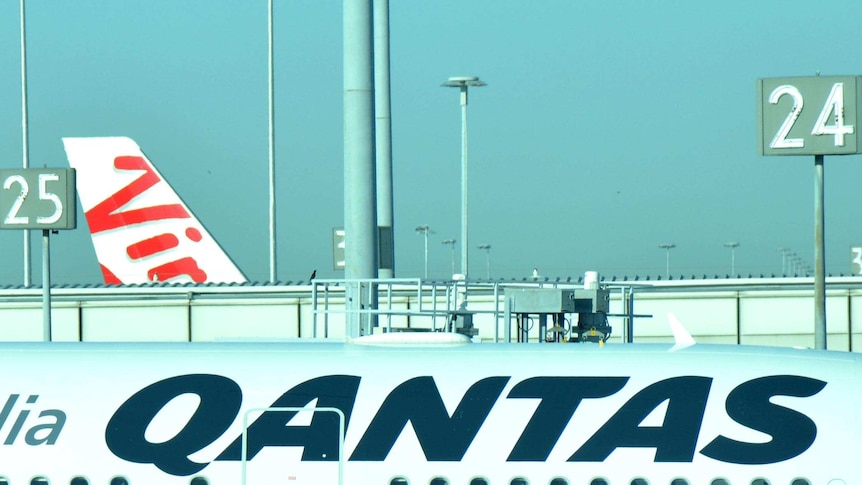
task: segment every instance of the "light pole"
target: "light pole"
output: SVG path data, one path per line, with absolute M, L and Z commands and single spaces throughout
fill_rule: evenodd
M 802 263 L 802 258 L 795 253 L 791 253 L 791 266 L 790 268 L 793 276 L 798 276 L 801 270 L 803 262 Z
M 672 249 L 676 247 L 677 246 L 673 243 L 663 243 L 658 246 L 658 247 L 666 250 L 666 276 L 669 280 L 670 277 L 669 264 L 669 255 L 670 249 Z
M 788 252 L 789 254 L 790 249 L 785 247 L 780 247 L 776 250 L 781 253 L 782 261 L 782 271 L 781 276 L 785 276 L 787 271 L 786 268 L 786 259 Z
M 428 279 L 428 235 L 433 232 L 428 225 L 420 225 L 415 228 L 416 232 L 424 235 L 424 278 Z
M 274 53 L 273 30 L 273 0 L 268 0 L 267 4 L 268 12 L 268 173 L 269 195 L 269 232 L 270 244 L 269 248 L 270 270 L 270 282 L 275 282 L 277 278 L 276 239 L 276 204 L 275 171 L 274 104 L 274 65 L 273 61 Z
M 731 249 L 731 276 L 735 276 L 735 248 L 741 245 L 737 242 L 728 242 L 723 244 L 725 248 L 726 247 Z
M 455 272 L 455 243 L 458 242 L 454 239 L 447 239 L 443 241 L 442 240 L 442 244 L 451 246 L 451 269 L 450 278 Z
M 491 245 L 489 244 L 483 244 L 478 246 L 478 249 L 485 250 L 486 252 L 486 278 L 490 280 L 490 253 Z
M 20 0 L 19 4 L 20 22 L 20 41 L 21 63 L 21 103 L 22 111 L 21 115 L 22 129 L 22 153 L 23 169 L 29 169 L 29 137 L 28 114 L 27 75 L 26 30 L 25 9 L 25 0 Z M 31 267 L 30 230 L 23 230 L 24 286 L 29 286 L 31 282 Z
M 477 77 L 464 76 L 450 77 L 447 82 L 442 84 L 443 87 L 459 88 L 461 93 L 460 98 L 462 125 L 461 175 L 461 194 L 462 198 L 461 211 L 461 272 L 466 281 L 468 272 L 468 213 L 467 209 L 468 167 L 467 109 L 468 99 L 468 87 L 479 87 L 487 85 Z

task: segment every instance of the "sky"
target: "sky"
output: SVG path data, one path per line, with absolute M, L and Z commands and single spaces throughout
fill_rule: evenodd
M 790 248 L 808 267 L 814 264 L 814 157 L 760 156 L 757 147 L 757 79 L 770 77 L 862 74 L 859 24 L 862 2 L 760 1 L 646 1 L 390 0 L 391 87 L 396 277 L 420 277 L 424 271 L 424 239 L 414 228 L 429 225 L 429 278 L 449 278 L 452 252 L 441 241 L 460 238 L 460 109 L 457 90 L 440 87 L 450 76 L 479 76 L 488 86 L 469 91 L 469 205 L 470 277 L 522 278 L 537 270 L 542 276 L 567 278 L 598 270 L 604 277 L 666 276 L 668 254 L 659 245 L 673 242 L 669 266 L 674 277 L 730 274 L 731 250 L 724 243 L 738 242 L 733 261 L 737 274 L 781 274 L 783 248 Z M 269 280 L 266 1 L 193 0 L 48 0 L 27 2 L 27 31 L 30 167 L 67 167 L 62 136 L 128 136 L 135 140 L 251 281 Z M 342 2 L 334 0 L 274 0 L 278 281 L 304 281 L 315 268 L 320 278 L 343 277 L 332 265 L 332 229 L 344 225 Z M 861 245 L 859 193 L 862 157 L 852 155 L 825 157 L 826 265 L 829 274 L 850 273 L 850 246 Z M 22 167 L 19 0 L 0 1 L 0 168 Z M 96 284 L 102 281 L 82 213 L 77 228 L 51 237 L 53 284 Z M 23 284 L 21 231 L 0 231 L 0 285 Z M 40 282 L 41 236 L 33 232 L 33 282 Z

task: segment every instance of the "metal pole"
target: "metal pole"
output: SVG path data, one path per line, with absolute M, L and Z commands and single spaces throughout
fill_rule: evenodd
M 268 0 L 268 117 L 269 123 L 268 130 L 269 158 L 268 162 L 269 176 L 269 214 L 270 250 L 270 281 L 274 283 L 277 279 L 276 246 L 276 209 L 275 186 L 275 159 L 274 136 L 274 72 L 273 59 L 274 55 L 273 28 L 273 0 Z
M 734 276 L 736 274 L 735 269 L 735 248 L 739 246 L 739 242 L 728 242 L 723 244 L 724 246 L 731 249 L 731 276 Z
M 659 247 L 665 249 L 666 251 L 666 278 L 670 279 L 669 270 L 669 250 L 676 247 L 674 243 L 664 243 L 659 245 Z
M 627 310 L 628 315 L 626 321 L 626 343 L 633 343 L 634 323 L 634 305 L 635 301 L 634 288 L 633 286 L 629 288 L 628 297 L 628 306 Z
M 490 253 L 491 245 L 489 244 L 483 244 L 478 246 L 478 248 L 486 251 L 486 278 L 490 280 Z
M 670 248 L 665 248 L 665 257 L 664 268 L 665 274 L 669 279 L 670 277 Z
M 370 332 L 373 323 L 369 313 L 359 314 L 365 302 L 376 308 L 376 293 L 370 281 L 378 277 L 378 232 L 376 203 L 375 136 L 374 110 L 372 6 L 371 0 L 343 0 L 344 128 L 344 208 L 346 245 L 345 250 L 345 280 L 365 280 L 361 283 L 350 283 L 347 288 L 347 337 L 355 337 Z
M 824 155 L 815 155 L 815 198 L 814 202 L 815 210 L 815 239 L 814 243 L 815 251 L 814 257 L 815 261 L 814 295 L 815 303 L 815 349 L 827 349 L 825 285 L 825 241 L 824 192 Z
M 462 118 L 462 139 L 461 162 L 461 190 L 462 194 L 461 215 L 461 243 L 462 247 L 461 260 L 461 271 L 466 281 L 468 274 L 468 168 L 468 155 L 467 122 L 468 87 L 463 85 L 460 90 L 461 94 L 460 99 Z
M 467 121 L 468 87 L 471 86 L 478 87 L 487 85 L 476 77 L 468 76 L 470 77 L 450 77 L 448 81 L 441 86 L 447 87 L 458 87 L 460 92 L 460 101 L 462 116 L 461 185 L 462 198 L 461 211 L 461 241 L 462 245 L 461 264 L 461 273 L 465 281 L 468 277 L 468 255 L 469 251 L 468 236 L 468 148 Z M 464 299 L 466 300 L 466 290 Z
M 451 267 L 450 278 L 455 272 L 455 258 L 454 247 L 456 243 L 456 239 L 447 239 L 443 241 L 442 240 L 442 244 L 451 245 Z
M 23 169 L 29 168 L 29 141 L 28 118 L 27 74 L 25 5 L 25 0 L 20 0 L 20 34 L 21 64 L 22 128 L 22 149 Z M 23 234 L 24 281 L 24 287 L 29 287 L 31 283 L 31 262 L 30 239 L 30 230 L 24 229 Z
M 51 301 L 50 290 L 51 286 L 50 277 L 50 230 L 45 229 L 42 231 L 43 241 L 42 280 L 43 291 L 42 294 L 43 318 L 43 341 L 48 342 L 52 341 L 51 328 Z
M 494 343 L 499 343 L 499 334 L 500 312 L 500 303 L 499 284 L 495 283 L 494 286 L 494 300 L 495 304 L 494 317 Z
M 415 231 L 424 235 L 424 278 L 427 279 L 428 277 L 428 237 L 429 233 L 433 232 L 428 225 L 416 226 Z
M 389 239 L 381 242 L 381 253 L 385 251 L 390 254 L 381 254 L 379 264 L 379 278 L 394 278 L 394 237 L 392 155 L 391 126 L 390 62 L 389 47 L 389 0 L 373 0 L 374 47 L 375 116 L 377 199 L 377 223 L 382 228 L 389 228 L 389 231 L 381 230 L 380 237 Z

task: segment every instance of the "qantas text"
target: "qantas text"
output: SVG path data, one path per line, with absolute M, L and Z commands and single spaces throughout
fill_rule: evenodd
M 788 460 L 806 451 L 814 441 L 818 430 L 813 420 L 801 412 L 770 402 L 774 396 L 809 397 L 821 392 L 827 382 L 796 375 L 772 375 L 749 380 L 735 387 L 724 400 L 727 415 L 741 425 L 771 436 L 769 442 L 743 442 L 719 434 L 700 450 L 696 449 L 713 378 L 700 376 L 679 376 L 655 382 L 638 391 L 566 460 L 570 462 L 602 462 L 617 448 L 655 448 L 655 462 L 693 462 L 696 453 L 721 462 L 741 464 L 768 464 Z M 113 454 L 129 462 L 150 463 L 169 474 L 186 476 L 197 473 L 208 465 L 188 458 L 223 435 L 239 414 L 243 394 L 238 384 L 227 377 L 209 374 L 192 374 L 168 378 L 149 385 L 126 400 L 109 420 L 104 438 Z M 384 461 L 405 427 L 410 422 L 427 461 L 460 462 L 511 378 L 506 376 L 487 377 L 474 383 L 463 395 L 455 411 L 449 415 L 433 376 L 418 376 L 399 384 L 388 394 L 347 459 L 354 461 Z M 511 450 L 503 450 L 509 462 L 545 462 L 583 399 L 601 399 L 617 393 L 628 383 L 629 377 L 531 377 L 515 384 L 504 399 L 539 399 L 539 404 Z M 285 426 L 294 412 L 264 412 L 248 427 L 248 460 L 267 446 L 302 446 L 302 461 L 338 461 L 339 418 L 333 413 L 314 413 L 309 426 Z M 317 407 L 340 408 L 349 423 L 362 377 L 349 375 L 328 375 L 302 382 L 281 395 L 270 407 L 303 407 L 315 400 Z M 162 408 L 173 399 L 184 394 L 198 395 L 201 404 L 170 440 L 156 443 L 145 439 L 145 431 Z M 241 461 L 241 435 L 217 456 L 214 461 Z M 664 402 L 668 402 L 662 426 L 641 426 L 645 418 Z

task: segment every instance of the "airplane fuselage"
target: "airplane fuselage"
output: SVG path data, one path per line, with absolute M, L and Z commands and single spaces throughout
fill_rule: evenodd
M 839 479 L 851 484 L 860 477 L 853 461 L 862 426 L 859 417 L 862 362 L 853 354 L 784 349 L 700 345 L 670 353 L 669 346 L 485 345 L 383 347 L 316 342 L 298 343 L 140 344 L 3 344 L 0 351 L 7 372 L 0 395 L 0 476 L 14 484 L 45 476 L 52 483 L 69 483 L 75 476 L 106 485 L 117 476 L 134 483 L 186 484 L 200 476 L 210 484 L 245 483 L 336 484 L 339 474 L 350 484 L 429 483 L 436 478 L 453 483 L 513 483 L 548 484 L 556 478 L 575 483 L 630 483 L 640 477 L 655 485 L 681 478 L 697 484 L 723 478 L 730 483 L 750 483 L 760 477 L 776 485 L 803 478 L 813 484 Z

